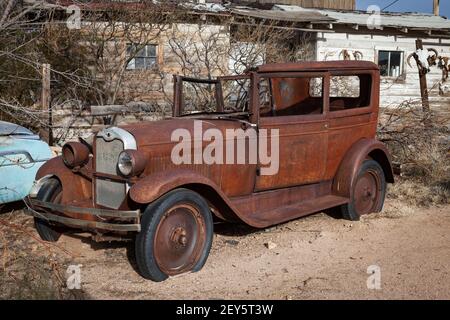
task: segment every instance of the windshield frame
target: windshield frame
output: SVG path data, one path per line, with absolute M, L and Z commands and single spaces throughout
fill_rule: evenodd
M 252 78 L 250 74 L 243 74 L 241 75 L 236 75 L 220 76 L 214 79 L 207 79 L 197 78 L 175 75 L 173 75 L 174 89 L 174 93 L 172 113 L 172 117 L 180 117 L 206 115 L 223 115 L 225 116 L 229 113 L 236 113 L 236 111 L 224 111 L 224 101 L 222 83 L 224 81 L 232 81 L 249 79 L 250 83 L 248 91 L 249 100 L 251 101 L 251 84 Z M 183 82 L 205 84 L 215 85 L 215 98 L 217 102 L 215 111 L 199 111 L 183 114 L 184 108 Z M 248 110 L 241 113 L 246 113 L 250 116 L 252 112 L 251 103 L 249 103 Z

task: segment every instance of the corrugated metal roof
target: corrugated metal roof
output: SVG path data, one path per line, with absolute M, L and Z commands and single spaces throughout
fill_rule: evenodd
M 336 20 L 329 16 L 320 13 L 320 12 L 313 10 L 303 12 L 300 14 L 294 11 L 280 10 L 268 10 L 254 9 L 249 7 L 245 7 L 234 7 L 230 8 L 231 13 L 239 15 L 252 17 L 260 19 L 265 19 L 282 21 L 297 22 L 319 22 L 324 23 L 329 22 L 333 22 Z
M 444 17 L 420 13 L 381 13 L 380 18 L 380 26 L 385 27 L 425 29 L 450 30 L 450 20 Z M 318 9 L 308 9 L 297 6 L 275 5 L 273 9 L 274 11 L 278 11 L 294 13 L 294 12 L 300 15 L 316 12 L 329 17 L 335 19 L 335 23 L 350 24 L 366 25 L 373 14 L 362 11 L 341 11 Z
M 237 15 L 250 17 L 260 19 L 305 23 L 326 23 L 360 25 L 362 26 L 367 25 L 373 15 L 364 11 L 344 11 L 325 9 L 317 9 L 305 8 L 294 5 L 273 5 L 272 10 L 265 10 L 242 5 L 237 5 L 233 3 L 199 3 L 176 1 L 177 5 L 193 12 L 206 12 L 219 15 Z M 405 28 L 416 30 L 433 30 L 448 33 L 450 32 L 450 20 L 444 17 L 420 13 L 391 13 L 383 12 L 380 16 L 380 27 Z M 65 6 L 75 2 L 83 8 L 98 9 L 108 9 L 113 5 L 120 5 L 118 8 L 137 8 L 146 4 L 132 0 L 112 0 L 108 1 L 92 0 L 82 4 L 78 1 L 72 0 L 46 0 L 47 2 Z M 27 2 L 34 2 L 38 0 L 23 0 Z
M 226 12 L 228 11 L 226 7 L 221 4 L 215 3 L 191 3 L 188 2 L 184 3 L 180 3 L 179 5 L 189 8 L 193 10 L 200 11 L 211 12 L 215 13 Z

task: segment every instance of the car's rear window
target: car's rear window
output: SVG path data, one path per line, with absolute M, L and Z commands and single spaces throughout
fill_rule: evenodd
M 365 107 L 369 106 L 371 97 L 371 88 L 372 78 L 370 74 L 362 74 L 360 75 L 347 75 L 331 76 L 330 81 L 330 111 L 332 112 L 349 109 Z

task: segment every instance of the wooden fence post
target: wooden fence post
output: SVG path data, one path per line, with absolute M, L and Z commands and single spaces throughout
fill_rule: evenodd
M 427 86 L 426 72 L 422 69 L 419 66 L 419 62 L 417 61 L 419 73 L 420 87 L 422 103 L 422 109 L 424 113 L 424 122 L 425 126 L 429 126 L 430 124 L 430 111 L 429 98 Z M 416 49 L 419 50 L 419 49 L 423 50 L 423 47 L 422 40 L 418 39 L 416 41 Z
M 50 65 L 45 63 L 46 64 L 42 64 L 42 88 L 41 97 L 42 109 L 45 115 L 44 119 L 45 126 L 41 129 L 41 133 L 42 137 L 49 145 L 53 145 L 52 122 L 52 113 L 50 99 L 50 92 L 51 84 L 50 86 L 51 78 L 51 70 Z

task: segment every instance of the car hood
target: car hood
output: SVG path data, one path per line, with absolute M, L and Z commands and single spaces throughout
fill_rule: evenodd
M 235 129 L 242 128 L 244 123 L 240 121 L 232 119 L 226 119 L 192 118 L 170 118 L 170 119 L 155 121 L 132 124 L 120 127 L 133 135 L 136 140 L 138 146 L 146 146 L 160 144 L 170 144 L 174 143 L 171 139 L 173 133 L 178 129 L 186 129 L 194 138 L 194 127 L 197 131 L 201 126 L 202 134 L 208 129 L 213 128 L 220 130 L 225 137 L 225 129 Z M 175 141 L 178 141 L 178 136 Z
M 3 136 L 11 136 L 16 138 L 25 139 L 38 140 L 39 136 L 35 134 L 31 131 L 22 126 L 13 123 L 2 121 L 0 121 L 0 137 Z

